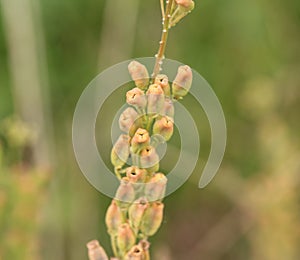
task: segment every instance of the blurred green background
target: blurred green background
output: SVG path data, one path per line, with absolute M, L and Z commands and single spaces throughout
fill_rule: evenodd
M 188 182 L 176 192 L 166 199 L 165 220 L 157 235 L 150 240 L 153 259 L 161 260 L 176 259 L 236 259 L 289 260 L 300 259 L 299 186 L 300 160 L 299 140 L 300 124 L 300 2 L 296 0 L 284 1 L 240 1 L 236 0 L 220 1 L 196 1 L 196 9 L 170 32 L 166 56 L 190 65 L 210 82 L 224 109 L 228 130 L 227 148 L 224 160 L 217 176 L 209 186 L 202 190 L 197 188 L 199 178 L 208 156 L 210 145 L 210 131 L 206 117 L 191 97 L 187 97 L 183 102 L 194 116 L 200 130 L 202 146 L 198 165 Z M 0 218 L 0 259 L 87 259 L 85 244 L 92 239 L 98 239 L 110 251 L 109 240 L 104 223 L 105 211 L 111 200 L 99 193 L 89 184 L 81 173 L 74 158 L 71 136 L 72 118 L 76 103 L 87 84 L 104 69 L 118 62 L 136 57 L 153 56 L 157 50 L 161 29 L 159 1 L 117 0 L 0 0 Z M 114 94 L 117 101 L 107 101 L 103 119 L 109 129 L 113 113 L 124 100 L 124 90 Z M 105 142 L 104 148 L 100 152 L 108 161 L 110 144 L 106 142 L 108 131 L 99 129 L 99 142 Z

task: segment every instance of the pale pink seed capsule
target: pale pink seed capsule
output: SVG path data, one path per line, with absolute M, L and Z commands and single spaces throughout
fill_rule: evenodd
M 139 226 L 140 224 L 145 211 L 149 205 L 147 199 L 143 198 L 141 198 L 133 202 L 128 211 L 129 219 L 131 226 L 136 229 L 140 227 Z
M 149 83 L 149 75 L 147 70 L 145 66 L 142 64 L 136 61 L 132 61 L 128 66 L 128 70 L 136 86 L 141 89 L 144 90 L 146 89 Z
M 167 141 L 170 139 L 173 134 L 173 120 L 169 117 L 164 116 L 156 120 L 153 126 L 153 132 L 154 136 L 156 134 L 160 135 Z
M 188 92 L 192 84 L 192 77 L 193 79 L 192 71 L 190 67 L 186 65 L 182 66 L 181 65 L 178 69 L 178 72 L 173 82 L 172 87 L 172 94 L 174 99 L 179 99 L 185 96 Z
M 164 207 L 163 203 L 159 202 L 154 202 L 149 205 L 144 214 L 140 227 L 141 232 L 146 236 L 151 236 L 155 234 L 159 228 L 162 222 L 163 218 L 163 211 Z
M 156 172 L 159 168 L 159 157 L 157 153 L 156 152 L 155 148 L 151 146 L 148 146 L 143 149 L 142 150 L 140 156 L 140 161 L 141 167 L 146 169 L 149 172 Z
M 143 147 L 148 146 L 150 142 L 150 138 L 149 134 L 147 130 L 142 128 L 138 128 L 131 141 L 131 146 L 132 152 L 136 153 L 142 149 Z
M 131 204 L 133 200 L 134 202 L 135 197 L 135 193 L 133 185 L 129 181 L 127 177 L 123 177 L 119 186 L 116 192 L 115 199 L 116 199 L 119 206 L 119 207 L 124 208 L 128 208 L 129 204 L 130 202 Z
M 147 94 L 147 98 L 148 102 L 147 107 L 147 113 L 150 114 L 160 114 L 164 105 L 165 95 L 164 97 L 164 92 L 161 87 L 162 86 L 155 84 L 151 84 L 153 85 L 150 85 L 146 94 Z
M 128 91 L 126 94 L 126 101 L 128 104 L 133 106 L 137 108 L 138 109 L 144 109 L 146 106 L 147 102 L 146 97 L 144 93 L 141 89 L 137 88 L 133 88 L 133 89 Z
M 133 127 L 134 124 L 136 119 L 138 118 L 138 114 L 134 108 L 130 107 L 127 107 L 120 116 L 119 121 L 119 126 L 121 130 L 127 134 L 129 134 L 131 127 Z
M 106 211 L 106 216 L 105 220 L 108 231 L 109 234 L 113 235 L 117 234 L 118 230 L 118 227 L 122 224 L 123 220 L 122 212 L 117 203 L 115 200 L 113 200 L 108 208 L 107 213 Z
M 153 201 L 161 200 L 164 198 L 166 189 L 167 181 L 167 179 L 165 175 L 161 173 L 156 173 L 150 180 L 146 185 L 145 190 L 145 196 L 150 202 Z
M 170 87 L 169 83 L 168 78 L 167 76 L 163 74 L 160 74 L 156 76 L 154 83 L 155 84 L 159 85 L 162 88 L 165 95 L 165 96 L 169 97 L 170 95 Z
M 121 252 L 127 252 L 134 246 L 136 239 L 136 238 L 133 231 L 128 223 L 123 223 L 123 224 L 119 226 L 117 237 L 117 245 Z
M 92 240 L 87 244 L 89 260 L 108 260 L 108 257 L 105 251 L 102 247 L 97 240 Z
M 162 112 L 162 116 L 163 115 L 170 117 L 170 118 L 174 118 L 175 109 L 174 108 L 173 102 L 170 98 L 166 98 L 164 104 Z
M 112 164 L 116 167 L 120 167 L 124 165 L 127 161 L 129 156 L 129 145 L 130 137 L 127 135 L 120 135 L 118 139 L 112 149 L 111 154 L 111 160 Z

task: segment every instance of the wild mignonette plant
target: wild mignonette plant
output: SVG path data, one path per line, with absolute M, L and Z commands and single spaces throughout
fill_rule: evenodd
M 172 137 L 174 125 L 174 102 L 183 98 L 188 92 L 192 83 L 192 70 L 188 65 L 180 66 L 176 76 L 171 85 L 167 75 L 160 74 L 169 30 L 194 9 L 194 2 L 190 0 L 160 0 L 163 28 L 159 47 L 153 72 L 150 77 L 146 67 L 137 61 L 132 61 L 128 67 L 128 71 L 136 86 L 126 93 L 126 101 L 128 105 L 119 118 L 119 127 L 122 132 L 113 147 L 111 153 L 111 162 L 114 167 L 115 174 L 120 181 L 120 185 L 116 192 L 115 196 L 107 210 L 105 222 L 111 239 L 111 243 L 114 256 L 109 259 L 120 260 L 150 260 L 148 238 L 154 235 L 160 227 L 163 219 L 164 205 L 162 201 L 165 195 L 167 180 L 165 174 L 160 172 L 159 157 L 156 149 L 161 140 L 167 141 Z M 107 254 L 98 241 L 94 240 L 87 244 L 89 260 L 109 260 Z

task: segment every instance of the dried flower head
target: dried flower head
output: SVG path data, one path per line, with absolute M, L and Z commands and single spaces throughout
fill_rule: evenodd
M 141 150 L 140 157 L 140 161 L 141 167 L 147 169 L 148 172 L 154 172 L 158 171 L 159 167 L 159 157 L 154 147 L 150 146 L 148 146 Z
M 160 75 L 157 75 L 154 81 L 154 85 L 155 84 L 159 85 L 163 89 L 165 96 L 169 97 L 170 95 L 170 88 L 169 81 L 167 76 L 163 74 L 158 74 Z
M 157 134 L 161 135 L 167 142 L 170 139 L 173 134 L 173 121 L 170 117 L 164 116 L 163 117 L 156 119 L 156 120 L 153 126 L 153 134 Z
M 138 118 L 138 114 L 134 108 L 130 107 L 127 107 L 120 116 L 119 121 L 119 126 L 121 130 L 122 131 L 126 133 L 126 134 L 130 134 L 130 131 L 132 127 L 134 127 L 135 120 Z
M 169 116 L 167 117 L 174 118 L 174 111 L 175 113 L 173 101 L 169 98 L 166 98 L 164 102 L 163 110 L 162 111 L 162 115 Z
M 143 215 L 149 204 L 146 198 L 139 198 L 138 200 L 134 201 L 130 207 L 128 212 L 130 225 L 135 229 L 138 229 L 140 225 Z
M 128 208 L 130 202 L 131 203 L 135 198 L 135 191 L 133 186 L 131 182 L 130 183 L 126 177 L 123 177 L 121 181 L 120 185 L 117 190 L 116 193 L 115 197 L 119 206 L 122 208 Z
M 146 185 L 145 190 L 145 196 L 148 200 L 149 201 L 154 201 L 161 200 L 164 198 L 166 189 L 167 181 L 167 179 L 165 175 L 161 173 L 155 173 L 150 180 Z
M 133 246 L 127 254 L 126 253 L 125 260 L 145 260 L 145 257 L 144 252 L 140 245 L 137 245 Z
M 185 8 L 183 9 L 187 12 L 190 11 L 194 9 L 194 5 L 195 5 L 194 1 L 190 0 L 175 0 L 175 1 L 178 5 L 179 6 L 183 8 Z
M 135 133 L 131 141 L 131 149 L 135 154 L 143 148 L 149 145 L 150 141 L 150 137 L 148 132 L 146 129 L 140 128 L 139 127 Z
M 131 166 L 126 169 L 126 175 L 129 181 L 135 183 L 140 182 L 144 182 L 146 180 L 147 176 L 147 171 L 145 169 L 141 169 L 135 166 Z

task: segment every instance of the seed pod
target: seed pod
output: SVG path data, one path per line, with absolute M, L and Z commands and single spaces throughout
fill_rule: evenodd
M 133 153 L 136 153 L 145 147 L 149 145 L 150 141 L 150 137 L 148 131 L 144 129 L 140 128 L 135 132 L 135 133 L 131 141 L 131 149 Z
M 118 231 L 118 227 L 122 224 L 123 221 L 122 212 L 117 203 L 115 200 L 112 200 L 112 201 L 106 212 L 106 216 L 105 220 L 109 235 L 116 235 Z
M 144 93 L 141 89 L 137 88 L 134 88 L 130 90 L 126 93 L 126 101 L 128 104 L 133 106 L 140 110 L 145 108 L 147 103 L 147 101 L 146 97 Z
M 166 189 L 167 181 L 167 179 L 165 175 L 161 173 L 156 173 L 145 186 L 145 196 L 148 200 L 149 201 L 154 201 L 161 200 L 164 198 Z
M 123 135 L 120 135 L 118 139 L 112 149 L 111 154 L 111 160 L 112 164 L 116 167 L 120 167 L 124 165 L 127 161 L 129 156 L 129 145 L 130 137 L 127 135 Z
M 156 120 L 153 126 L 153 133 L 154 135 L 157 134 L 161 135 L 165 140 L 166 141 L 168 141 L 171 137 L 173 133 L 173 122 L 171 118 L 165 116 L 157 119 Z
M 175 0 L 175 1 L 180 8 L 182 12 L 189 12 L 193 10 L 195 5 L 194 1 L 190 0 Z
M 138 114 L 134 108 L 130 107 L 127 107 L 120 116 L 119 121 L 119 126 L 121 130 L 127 134 L 129 134 L 132 127 L 134 127 L 135 120 L 138 118 Z
M 87 244 L 89 260 L 108 260 L 108 257 L 104 249 L 102 248 L 97 240 L 92 240 Z
M 156 152 L 155 148 L 151 146 L 148 146 L 143 149 L 142 150 L 140 154 L 140 164 L 142 168 L 144 168 L 150 173 L 158 171 L 159 167 L 159 157 L 157 153 Z
M 126 254 L 124 259 L 127 260 L 146 260 L 145 257 L 144 252 L 140 245 L 137 245 L 133 246 L 127 254 Z
M 127 209 L 132 201 L 134 201 L 135 197 L 135 192 L 132 183 L 130 183 L 126 177 L 123 177 L 119 186 L 116 192 L 115 198 L 117 201 L 117 203 L 121 209 Z
M 130 207 L 128 212 L 130 224 L 134 229 L 138 229 L 145 211 L 147 209 L 148 205 L 147 199 L 143 198 L 141 198 L 135 201 L 134 201 Z
M 130 227 L 128 223 L 123 223 L 123 224 L 119 226 L 117 237 L 117 245 L 121 252 L 127 252 L 134 246 L 136 239 L 134 233 Z
M 180 99 L 185 96 L 188 92 L 192 84 L 192 71 L 190 67 L 186 65 L 178 67 L 178 71 L 177 74 L 173 82 L 172 87 L 172 94 L 174 99 Z
M 153 85 L 150 85 L 146 94 L 147 94 L 147 101 L 148 99 L 147 108 L 147 113 L 150 114 L 160 114 L 162 110 L 164 103 L 165 98 L 164 96 L 164 92 L 161 87 L 162 86 L 155 84 L 151 84 Z
M 149 75 L 147 70 L 145 66 L 142 64 L 136 61 L 132 61 L 128 66 L 128 70 L 136 86 L 141 89 L 144 90 L 146 89 L 149 83 Z
M 173 102 L 170 98 L 166 98 L 164 104 L 162 112 L 162 115 L 169 116 L 167 117 L 174 118 L 174 107 Z
M 145 181 L 147 177 L 147 171 L 145 169 L 141 169 L 135 166 L 131 166 L 126 169 L 126 175 L 129 181 L 133 183 L 137 183 L 137 182 L 141 183 L 145 182 Z
M 159 228 L 162 222 L 163 216 L 163 212 L 164 204 L 160 202 L 154 202 L 149 205 L 144 214 L 140 227 L 141 232 L 146 236 L 151 236 L 155 234 Z
M 143 249 L 145 260 L 149 260 L 150 258 L 149 250 L 150 246 L 150 245 L 149 241 L 148 241 L 144 239 L 142 240 L 137 244 Z
M 154 85 L 155 84 L 159 85 L 162 89 L 164 93 L 165 96 L 168 97 L 170 96 L 170 87 L 169 83 L 168 78 L 167 76 L 163 74 L 158 74 L 160 75 L 157 75 L 154 81 Z

